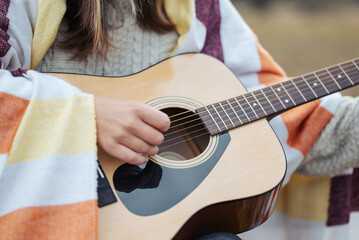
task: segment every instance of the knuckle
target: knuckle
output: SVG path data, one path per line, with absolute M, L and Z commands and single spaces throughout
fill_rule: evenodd
M 162 134 L 157 134 L 157 136 L 153 138 L 153 144 L 155 145 L 159 145 L 163 142 L 164 138 L 164 135 Z
M 106 147 L 109 151 L 114 152 L 116 149 L 116 143 L 113 141 L 107 141 L 106 143 Z
M 112 156 L 118 159 L 121 159 L 122 161 L 122 154 L 119 154 L 119 151 L 120 149 L 118 145 L 115 141 L 106 141 L 106 143 L 102 146 L 105 151 Z
M 141 153 L 148 153 L 148 152 L 150 149 L 150 147 L 144 144 L 140 144 L 137 149 L 138 149 L 138 152 Z
M 161 119 L 160 126 L 161 124 L 161 130 L 163 131 L 167 131 L 169 128 L 171 123 L 169 117 L 166 115 L 164 115 Z
M 125 132 L 118 129 L 118 130 L 114 132 L 116 133 L 114 133 L 117 139 L 121 139 L 121 138 L 125 137 Z
M 143 156 L 138 154 L 134 154 L 127 159 L 128 161 L 126 162 L 133 164 L 139 165 L 145 162 L 146 162 L 147 158 L 147 156 Z
M 126 162 L 130 163 L 135 164 L 138 162 L 139 158 L 140 157 L 136 155 L 138 154 L 132 154 L 128 156 L 127 155 Z
M 143 108 L 142 104 L 138 103 L 132 105 L 133 109 L 133 110 L 136 115 L 139 115 L 143 112 Z
M 171 122 L 169 118 L 167 117 L 165 120 L 164 124 L 165 128 L 165 130 L 166 132 L 169 128 L 171 124 Z
M 128 131 L 132 132 L 136 127 L 136 121 L 133 119 L 128 119 L 127 121 L 123 123 L 124 130 L 125 129 Z
M 152 156 L 158 153 L 159 149 L 157 146 L 153 146 L 155 147 L 152 147 L 150 151 L 152 151 L 148 154 Z

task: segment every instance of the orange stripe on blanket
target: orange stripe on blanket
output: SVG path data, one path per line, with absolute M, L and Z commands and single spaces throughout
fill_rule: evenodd
M 0 154 L 7 153 L 9 150 L 17 129 L 21 121 L 29 103 L 29 100 L 22 99 L 17 97 L 13 95 L 2 92 L 0 92 Z
M 287 144 L 292 147 L 297 149 L 302 152 L 303 155 L 306 155 L 310 148 L 326 125 L 330 120 L 333 116 L 333 114 L 320 105 L 320 100 L 317 100 L 283 113 L 281 116 L 288 130 L 288 137 Z
M 48 239 L 59 240 L 70 239 L 83 240 L 97 239 L 97 199 L 83 202 L 71 204 L 53 206 L 31 207 L 20 209 L 10 213 L 4 216 L 0 217 L 0 238 L 11 240 L 20 239 L 24 240 L 31 239 Z
M 260 84 L 263 84 L 267 86 L 275 84 L 284 81 L 286 76 L 283 70 L 274 60 L 271 56 L 257 41 L 257 46 L 258 52 L 260 59 L 261 65 L 261 69 L 259 73 L 258 71 L 258 80 Z

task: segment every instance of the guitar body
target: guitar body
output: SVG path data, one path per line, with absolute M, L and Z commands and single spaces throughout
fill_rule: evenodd
M 177 146 L 170 144 L 167 151 L 149 161 L 156 166 L 156 176 L 153 185 L 139 184 L 123 189 L 115 185 L 117 171 L 126 171 L 125 164 L 108 155 L 101 148 L 98 154 L 101 164 L 118 199 L 116 203 L 100 208 L 98 213 L 99 221 L 99 239 L 190 239 L 210 232 L 221 231 L 229 231 L 237 233 L 249 230 L 263 223 L 270 215 L 274 207 L 278 191 L 286 173 L 286 160 L 281 146 L 273 131 L 266 120 L 259 120 L 217 136 L 207 135 L 196 143 L 193 136 L 183 137 L 186 145 Z M 114 78 L 64 74 L 52 74 L 69 82 L 84 91 L 92 94 L 142 102 L 159 109 L 170 109 L 169 113 L 177 114 L 216 102 L 245 93 L 245 89 L 231 71 L 216 59 L 202 54 L 185 54 L 164 61 L 140 73 L 125 77 Z

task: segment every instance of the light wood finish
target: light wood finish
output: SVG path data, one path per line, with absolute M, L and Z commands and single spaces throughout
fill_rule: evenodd
M 172 239 L 189 218 L 201 209 L 218 203 L 260 196 L 269 192 L 278 187 L 283 179 L 286 169 L 285 157 L 279 142 L 266 120 L 261 120 L 230 131 L 231 142 L 220 160 L 204 181 L 188 196 L 182 201 L 168 210 L 155 215 L 144 217 L 135 215 L 128 211 L 120 201 L 99 209 L 99 239 Z M 181 96 L 194 99 L 206 105 L 245 93 L 245 89 L 233 74 L 219 61 L 211 57 L 200 54 L 186 54 L 162 62 L 138 74 L 119 78 L 105 78 L 90 76 L 59 74 L 54 75 L 77 86 L 84 91 L 92 94 L 142 102 L 148 102 L 158 97 L 169 96 Z M 122 163 L 100 150 L 99 155 L 100 162 L 112 185 L 112 177 L 115 170 Z

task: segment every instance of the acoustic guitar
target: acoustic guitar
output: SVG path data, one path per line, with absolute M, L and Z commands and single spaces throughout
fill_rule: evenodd
M 265 118 L 327 95 L 348 88 L 359 83 L 359 59 L 354 60 L 308 74 L 252 92 L 247 92 L 232 72 L 217 59 L 201 54 L 184 54 L 166 60 L 142 72 L 127 77 L 102 77 L 66 74 L 52 74 L 78 87 L 82 90 L 96 95 L 143 102 L 168 114 L 171 120 L 171 128 L 164 133 L 165 137 L 158 154 L 150 157 L 150 161 L 142 166 L 129 165 L 113 158 L 100 149 L 98 153 L 98 157 L 118 202 L 100 208 L 98 213 L 99 229 L 99 239 L 192 239 L 209 232 L 224 231 L 239 233 L 257 227 L 269 218 L 274 208 L 279 189 L 286 173 L 286 159 L 279 141 Z

